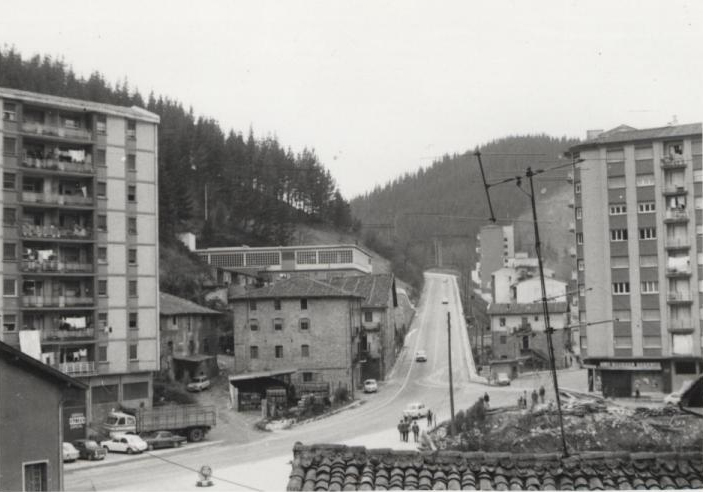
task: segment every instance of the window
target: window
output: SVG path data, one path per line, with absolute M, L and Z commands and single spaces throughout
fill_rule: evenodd
M 296 260 L 297 264 L 317 264 L 317 251 L 298 251 L 296 254 Z
M 98 295 L 101 296 L 107 296 L 107 280 L 99 280 L 98 283 Z
M 642 320 L 645 321 L 660 321 L 661 319 L 661 314 L 659 310 L 657 309 L 645 309 L 643 310 L 642 311 Z
M 282 331 L 283 329 L 283 319 L 279 318 L 275 318 L 273 321 L 273 326 L 275 331 Z
M 303 382 L 313 382 L 314 378 L 313 377 L 313 373 L 311 372 L 303 372 L 302 374 L 303 378 Z
M 276 345 L 275 348 L 275 358 L 283 358 L 283 346 L 281 345 Z
M 657 293 L 659 292 L 658 287 L 658 282 L 656 281 L 644 281 L 642 282 L 641 283 L 641 292 L 644 294 Z
M 678 374 L 689 374 L 693 375 L 697 374 L 696 367 L 696 363 L 692 361 L 678 361 L 674 363 L 675 373 Z
M 578 287 L 578 295 L 581 296 L 585 296 L 586 291 L 585 286 L 586 285 L 580 284 Z
M 106 121 L 106 115 L 97 115 L 96 120 L 96 133 L 100 135 L 106 135 L 106 128 L 107 130 Z
M 306 318 L 304 318 L 300 320 L 300 329 L 303 330 L 309 330 L 310 326 L 310 320 Z
M 15 155 L 16 153 L 16 139 L 11 137 L 4 137 L 3 140 L 3 153 L 6 155 Z
M 127 120 L 126 131 L 126 135 L 127 139 L 132 140 L 136 139 L 136 121 L 134 120 Z
M 576 194 L 580 194 L 581 192 L 581 184 L 580 182 L 576 182 L 575 185 L 575 192 Z
M 584 265 L 584 260 L 582 259 L 578 259 L 577 262 L 577 270 L 579 271 L 583 271 L 585 270 Z
M 583 243 L 583 233 L 579 232 L 580 233 L 576 233 L 576 241 L 577 245 L 582 245 Z
M 626 206 L 625 204 L 614 204 L 609 206 L 609 214 L 612 215 L 623 215 L 627 213 Z
M 693 340 L 692 335 L 687 334 L 683 335 L 674 334 L 672 337 L 672 350 L 673 354 L 684 355 L 693 355 Z
M 128 185 L 127 190 L 127 198 L 128 202 L 136 202 L 136 185 Z
M 128 284 L 128 296 L 131 297 L 137 297 L 138 295 L 138 285 L 137 280 L 130 280 Z
M 136 265 L 137 263 L 137 249 L 129 249 L 128 252 L 128 263 L 131 265 Z
M 16 177 L 15 173 L 4 172 L 3 175 L 3 189 L 12 190 L 14 190 L 16 186 Z
M 631 337 L 628 336 L 624 337 L 615 336 L 614 339 L 614 344 L 615 348 L 631 348 L 632 346 L 632 341 Z
M 16 296 L 16 279 L 11 279 L 5 278 L 3 281 L 3 296 L 8 297 Z
M 274 310 L 281 310 L 281 300 L 279 299 L 274 299 Z
M 24 464 L 24 491 L 45 491 L 49 490 L 47 484 L 47 462 L 42 462 L 40 463 L 36 463 Z
M 107 216 L 105 215 L 98 215 L 97 218 L 97 227 L 98 231 L 105 232 L 107 231 Z
M 616 177 L 608 177 L 608 179 L 607 183 L 608 189 L 614 189 L 625 188 L 626 184 L 624 176 L 618 176 Z
M 127 170 L 130 171 L 136 171 L 136 155 L 134 154 L 127 154 L 126 158 L 127 166 Z
M 309 345 L 305 344 L 304 344 L 302 345 L 301 346 L 301 356 L 304 357 L 309 357 Z
M 504 327 L 506 326 L 506 318 L 504 317 L 500 317 L 499 320 L 499 326 Z
M 654 255 L 644 255 L 639 257 L 639 263 L 641 267 L 654 267 L 658 266 L 658 256 Z
M 501 345 L 502 344 L 506 344 L 507 342 L 507 336 L 505 335 L 500 335 L 499 340 Z
M 130 344 L 129 347 L 129 360 L 132 361 L 138 360 L 138 344 Z
M 3 207 L 3 225 L 8 226 L 12 226 L 16 224 L 16 209 L 11 207 Z
M 99 346 L 98 347 L 98 362 L 107 362 L 107 346 L 103 345 Z
M 96 165 L 103 166 L 107 165 L 106 164 L 106 150 L 104 149 L 97 149 L 96 154 Z
M 630 321 L 631 317 L 631 315 L 630 310 L 613 310 L 613 319 L 616 321 Z
M 129 329 L 134 330 L 138 329 L 138 313 L 132 312 L 130 313 L 129 314 Z
M 610 232 L 611 237 L 611 241 L 627 241 L 628 237 L 628 233 L 627 229 L 611 229 Z
M 124 383 L 122 387 L 123 387 L 123 400 L 132 400 L 149 398 L 149 382 L 138 382 L 136 383 Z
M 630 287 L 629 282 L 616 282 L 612 284 L 612 291 L 614 295 L 620 295 L 629 294 L 630 290 Z
M 301 310 L 307 310 L 308 306 L 308 300 L 305 298 L 301 298 L 300 301 L 300 306 Z
M 250 359 L 258 359 L 259 353 L 258 346 L 250 346 Z
M 137 233 L 137 219 L 134 217 L 129 217 L 128 220 L 128 233 L 131 235 L 136 235 Z
M 636 186 L 651 186 L 655 184 L 654 174 L 641 174 L 636 176 Z
M 257 309 L 257 304 L 256 300 L 249 300 L 249 310 L 252 311 L 256 311 Z
M 369 310 L 365 310 L 367 311 L 364 311 L 364 321 L 367 322 L 372 322 L 373 320 L 373 312 Z
M 4 102 L 3 105 L 3 119 L 7 121 L 17 121 L 16 112 L 16 103 Z
M 107 247 L 98 247 L 98 249 L 97 258 L 99 263 L 107 263 Z
M 108 313 L 98 313 L 98 322 L 99 328 L 103 329 L 108 328 Z
M 641 240 L 652 239 L 656 239 L 656 227 L 645 227 L 639 229 L 639 236 Z
M 620 268 L 628 268 L 629 266 L 629 257 L 625 256 L 620 256 L 618 257 L 611 257 L 611 268 L 615 269 Z
M 12 314 L 6 314 L 3 319 L 3 330 L 6 331 L 15 331 L 16 327 L 16 315 Z
M 254 319 L 250 319 L 249 321 L 249 325 L 250 331 L 258 331 L 259 329 L 258 320 Z
M 4 261 L 13 261 L 17 259 L 16 254 L 16 244 L 14 243 L 4 243 L 3 258 Z
M 643 348 L 661 348 L 661 337 L 659 336 L 643 336 Z
M 621 148 L 614 148 L 612 149 L 606 149 L 606 162 L 620 162 L 624 161 L 624 150 Z
M 641 213 L 647 213 L 654 212 L 655 210 L 655 202 L 642 202 L 638 204 L 638 212 Z
M 575 211 L 576 217 L 578 220 L 582 219 L 582 207 L 576 207 Z
M 98 181 L 97 184 L 97 196 L 100 198 L 106 198 L 107 190 L 107 186 L 106 182 Z

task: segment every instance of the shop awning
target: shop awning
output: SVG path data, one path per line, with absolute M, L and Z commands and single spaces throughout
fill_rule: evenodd
M 273 377 L 292 374 L 299 370 L 296 368 L 287 368 L 281 369 L 268 371 L 254 372 L 238 374 L 238 375 L 229 376 L 229 382 L 250 380 L 253 379 Z

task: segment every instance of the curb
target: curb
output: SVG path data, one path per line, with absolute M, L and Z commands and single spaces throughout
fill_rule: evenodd
M 321 415 L 295 423 L 286 429 L 279 429 L 283 431 L 290 429 L 316 421 L 321 420 L 346 410 L 358 407 L 363 404 L 363 400 L 356 400 L 351 403 L 328 413 Z

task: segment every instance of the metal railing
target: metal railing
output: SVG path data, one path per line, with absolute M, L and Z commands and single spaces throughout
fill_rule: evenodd
M 674 238 L 670 239 L 668 237 L 665 241 L 665 248 L 685 248 L 690 247 L 690 240 L 687 238 Z
M 24 122 L 21 126 L 22 132 L 40 135 L 59 137 L 63 138 L 83 140 L 92 140 L 92 134 L 89 130 L 81 128 L 68 128 L 60 126 L 30 122 Z
M 687 292 L 669 292 L 667 295 L 667 299 L 670 301 L 691 301 L 692 299 L 691 294 Z
M 671 157 L 673 156 L 665 156 L 660 159 L 661 164 L 662 168 L 679 168 L 687 166 L 685 160 L 682 156 Z
M 95 335 L 95 328 L 86 328 L 84 329 L 69 330 L 49 329 L 42 330 L 42 340 L 49 341 L 75 340 L 86 339 L 93 339 Z
M 78 173 L 92 174 L 95 170 L 92 164 L 61 161 L 57 159 L 45 159 L 30 157 L 24 157 L 22 161 L 22 166 L 27 168 L 40 169 Z
M 665 194 L 673 194 L 686 193 L 687 191 L 686 186 L 682 184 L 678 184 L 674 185 L 670 184 L 664 185 L 663 192 Z
M 54 224 L 42 225 L 26 224 L 22 224 L 21 229 L 21 235 L 26 238 L 33 238 L 31 237 L 44 238 L 73 239 L 88 239 L 92 238 L 92 229 L 88 227 L 74 226 L 76 227 L 64 227 Z
M 687 220 L 689 217 L 687 210 L 671 209 L 666 209 L 665 220 Z
M 21 266 L 21 271 L 26 272 L 73 273 L 92 273 L 94 270 L 94 266 L 92 263 L 72 262 L 67 262 L 56 260 L 23 260 Z
M 62 372 L 69 375 L 76 376 L 81 376 L 92 375 L 97 373 L 94 361 L 83 361 L 81 362 L 69 362 L 56 364 L 55 367 Z
M 95 299 L 91 296 L 22 296 L 22 305 L 25 307 L 92 307 L 95 303 Z
M 23 191 L 21 197 L 22 201 L 34 203 L 46 203 L 62 205 L 94 205 L 94 198 L 91 196 L 56 194 L 33 192 Z

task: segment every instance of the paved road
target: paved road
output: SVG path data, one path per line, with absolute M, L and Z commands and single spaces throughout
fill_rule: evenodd
M 447 310 L 451 317 L 453 370 L 456 411 L 467 408 L 489 388 L 478 382 L 462 317 L 459 292 L 455 277 L 443 274 L 427 273 L 425 277 L 425 287 L 405 346 L 388 381 L 382 384 L 378 394 L 365 399 L 364 404 L 312 423 L 266 435 L 260 441 L 236 445 L 225 443 L 188 449 L 188 445 L 179 450 L 153 456 L 130 457 L 118 463 L 77 470 L 66 465 L 65 490 L 166 490 L 159 484 L 173 483 L 174 476 L 196 476 L 184 468 L 199 469 L 202 464 L 209 464 L 215 471 L 238 465 L 259 462 L 277 457 L 292 459 L 292 446 L 298 441 L 306 444 L 352 442 L 371 446 L 404 447 L 398 441 L 395 427 L 406 404 L 421 400 L 436 413 L 439 421 L 449 417 L 447 346 Z M 513 403 L 518 390 L 490 388 L 492 403 Z M 421 349 L 427 351 L 428 361 L 420 364 L 414 360 L 414 352 Z M 180 488 L 189 488 L 194 484 L 192 479 Z M 230 486 L 238 490 L 233 484 L 221 483 L 219 488 Z M 277 489 L 285 489 L 285 483 L 281 483 Z

